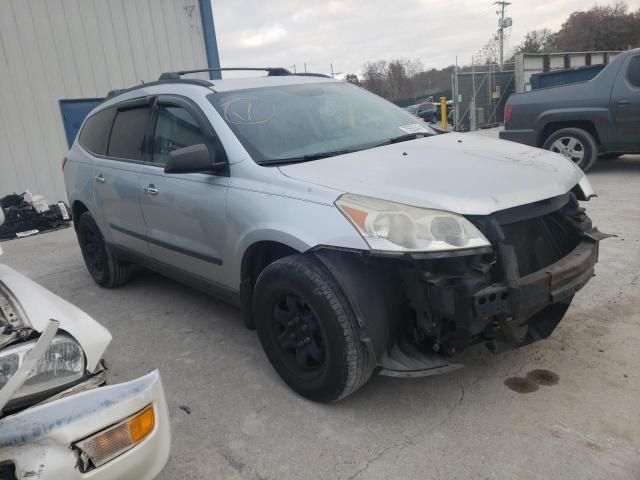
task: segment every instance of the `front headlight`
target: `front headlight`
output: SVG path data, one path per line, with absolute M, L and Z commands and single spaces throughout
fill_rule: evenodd
M 454 213 L 438 210 L 425 209 L 353 194 L 345 194 L 334 203 L 361 234 L 372 250 L 403 252 L 430 252 L 447 251 L 490 246 L 489 242 L 475 226 L 465 218 Z
M 51 390 L 63 388 L 76 382 L 83 378 L 86 366 L 84 353 L 80 345 L 69 336 L 62 334 L 55 337 L 45 353 L 40 359 L 23 384 L 11 398 L 11 403 L 33 395 L 41 394 Z M 1 390 L 20 367 L 28 354 L 37 345 L 35 340 L 6 348 L 0 352 L 0 388 Z

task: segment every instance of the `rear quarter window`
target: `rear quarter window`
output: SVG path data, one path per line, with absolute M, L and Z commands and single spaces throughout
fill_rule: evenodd
M 636 88 L 640 88 L 640 56 L 635 56 L 630 61 L 627 73 L 627 79 L 632 86 Z
M 86 121 L 78 138 L 78 141 L 81 146 L 92 153 L 99 155 L 106 155 L 110 132 L 116 112 L 115 108 L 109 108 L 98 112 L 90 116 Z

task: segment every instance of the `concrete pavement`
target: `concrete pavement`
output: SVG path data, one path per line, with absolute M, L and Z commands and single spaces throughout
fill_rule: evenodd
M 112 382 L 129 380 L 155 367 L 161 370 L 172 416 L 173 442 L 171 459 L 159 479 L 399 479 L 640 479 L 640 156 L 629 157 L 597 164 L 589 175 L 600 196 L 587 204 L 588 211 L 601 230 L 619 235 L 603 242 L 596 277 L 576 297 L 566 317 L 550 339 L 495 357 L 481 347 L 467 353 L 468 367 L 444 376 L 411 380 L 375 377 L 356 394 L 335 405 L 316 405 L 297 396 L 284 385 L 269 364 L 254 333 L 244 328 L 237 309 L 155 274 L 142 272 L 130 283 L 113 291 L 97 288 L 86 271 L 72 229 L 4 243 L 5 254 L 1 259 L 80 307 L 110 329 L 115 339 L 107 352 Z M 509 377 L 522 377 L 535 369 L 546 369 L 558 375 L 558 383 L 530 393 L 518 393 L 503 384 Z

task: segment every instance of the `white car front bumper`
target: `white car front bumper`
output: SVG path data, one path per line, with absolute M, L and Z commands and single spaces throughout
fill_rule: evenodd
M 168 459 L 170 447 L 170 426 L 168 412 L 160 375 L 156 370 L 131 382 L 97 388 L 33 407 L 0 420 L 0 465 L 14 463 L 16 472 L 15 476 L 19 479 L 32 477 L 41 480 L 73 480 L 77 479 L 110 480 L 118 479 L 149 480 L 159 474 Z M 155 425 L 152 432 L 136 446 L 99 467 L 84 473 L 79 470 L 77 453 L 70 448 L 74 443 L 121 421 L 142 410 L 149 405 L 154 405 Z

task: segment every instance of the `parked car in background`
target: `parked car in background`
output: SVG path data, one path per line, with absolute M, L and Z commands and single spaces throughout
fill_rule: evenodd
M 110 333 L 84 312 L 5 265 L 0 264 L 0 479 L 5 480 L 31 478 L 43 480 L 106 479 L 151 479 L 159 473 L 168 459 L 170 444 L 170 428 L 166 403 L 160 377 L 157 370 L 127 383 L 105 386 L 107 371 L 101 357 L 112 339 Z M 5 218 L 0 208 L 0 225 Z
M 164 74 L 159 81 L 137 86 L 108 99 L 88 116 L 68 155 L 64 175 L 78 239 L 88 271 L 98 284 L 111 289 L 128 281 L 133 264 L 142 265 L 238 304 L 247 327 L 256 328 L 266 355 L 285 382 L 299 394 L 316 401 L 328 402 L 342 399 L 362 386 L 374 372 L 397 377 L 433 375 L 461 367 L 455 355 L 473 345 L 484 344 L 496 353 L 546 338 L 562 319 L 575 293 L 593 276 L 601 236 L 578 203 L 594 195 L 584 172 L 557 154 L 473 135 L 439 134 L 411 114 L 361 88 L 328 77 L 292 74 L 283 69 L 269 69 L 267 77 L 213 80 L 182 79 L 179 73 Z
M 536 90 L 513 95 L 508 99 L 505 109 L 505 129 L 500 134 L 500 138 L 550 150 L 561 154 L 575 163 L 585 171 L 592 167 L 598 158 L 613 158 L 626 153 L 640 153 L 640 49 L 633 49 L 619 55 L 590 81 Z
M 429 123 L 435 123 L 437 120 L 437 106 L 432 102 L 425 102 L 420 104 L 419 103 L 416 113 L 417 116 L 421 118 L 425 121 Z
M 418 109 L 419 105 L 417 104 L 413 105 L 411 105 L 404 108 L 406 111 L 412 114 L 417 116 Z

